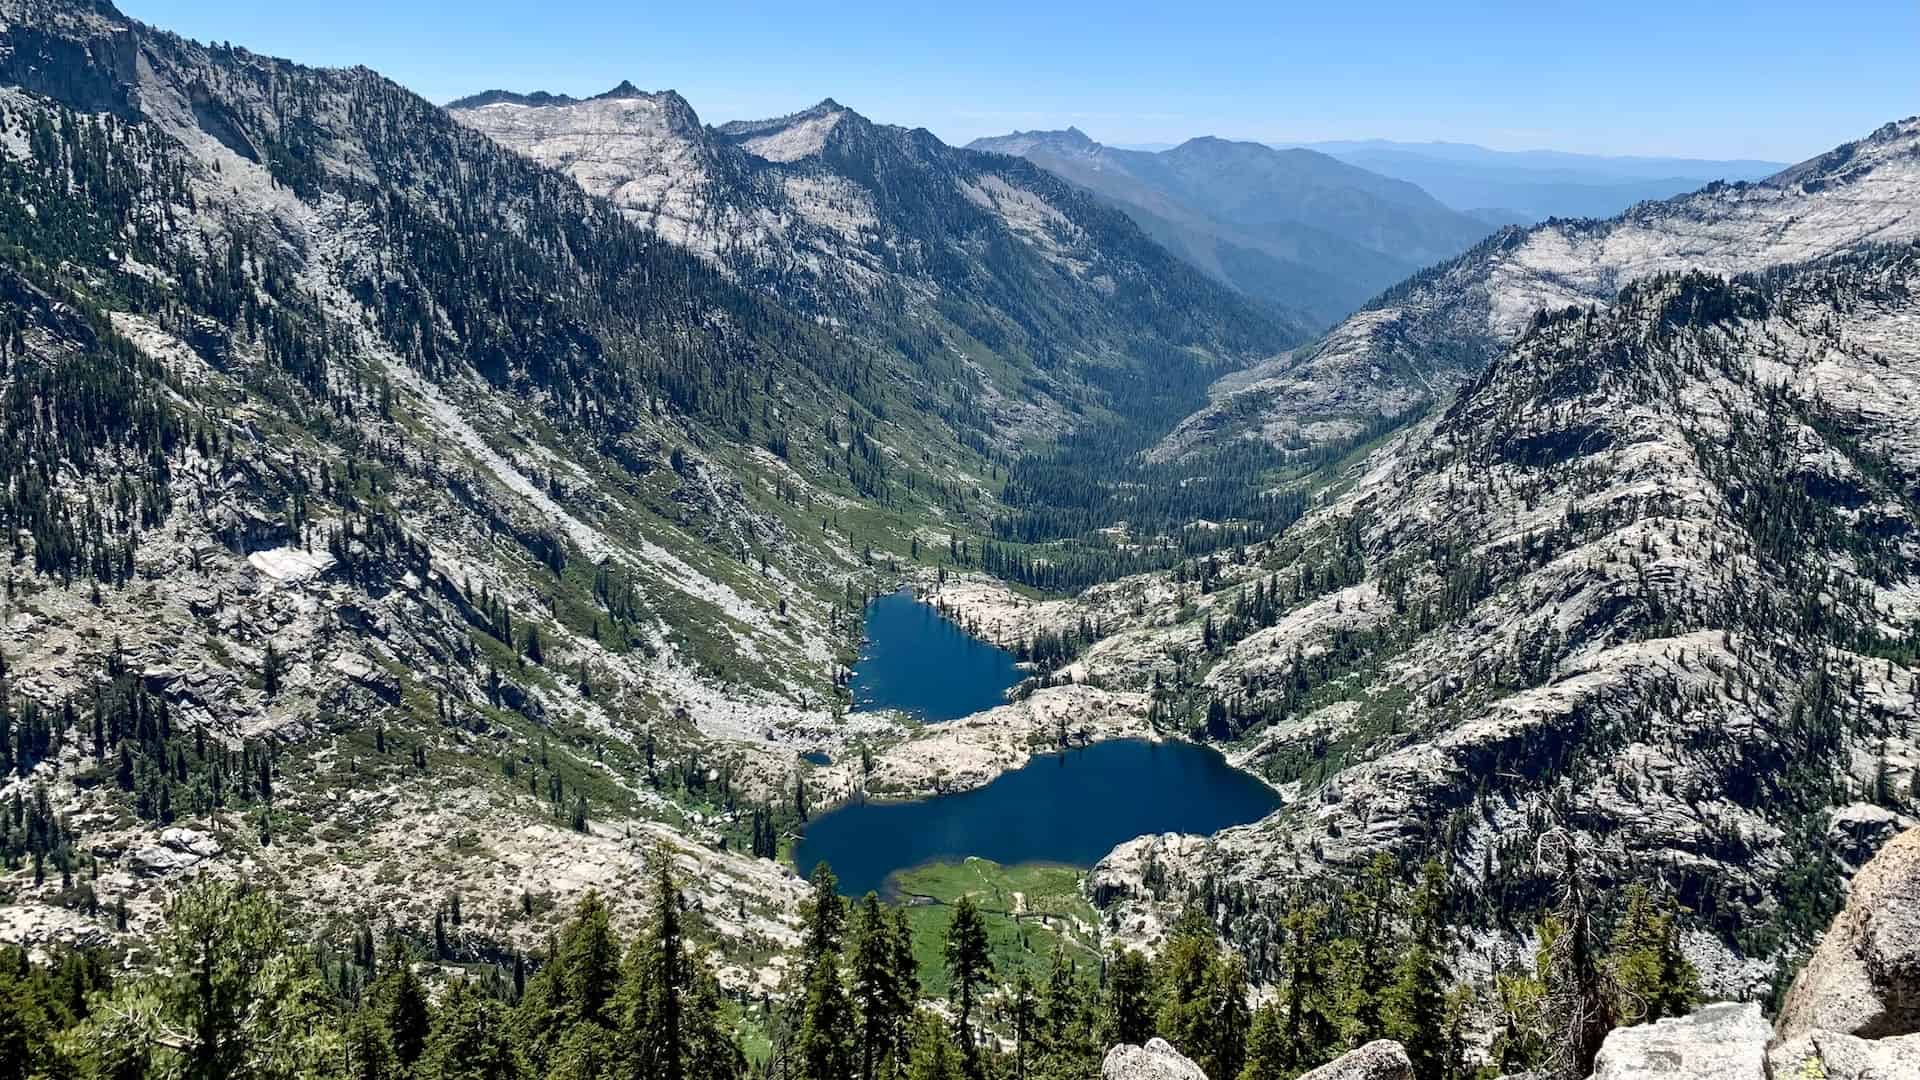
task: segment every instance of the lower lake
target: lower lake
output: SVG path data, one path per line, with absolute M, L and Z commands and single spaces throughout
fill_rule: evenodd
M 854 803 L 823 814 L 809 823 L 793 855 L 803 877 L 823 860 L 835 871 L 843 894 L 858 897 L 870 890 L 886 894 L 892 874 L 923 864 L 979 856 L 1002 864 L 1047 863 L 1089 867 L 1120 843 L 1146 834 L 1168 832 L 1207 834 L 1262 818 L 1280 805 L 1279 797 L 1260 780 L 1229 765 L 1216 750 L 1188 743 L 1121 740 L 1034 758 L 1030 763 L 973 791 L 916 801 Z
M 896 709 L 930 723 L 950 720 L 1005 704 L 1005 691 L 1024 677 L 1011 653 L 970 636 L 932 607 L 904 590 L 873 600 L 866 610 L 863 649 L 852 673 L 851 688 L 855 711 Z

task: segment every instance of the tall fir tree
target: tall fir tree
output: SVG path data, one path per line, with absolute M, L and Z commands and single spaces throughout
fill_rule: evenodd
M 1417 1080 L 1446 1080 L 1448 1056 L 1447 992 L 1454 981 L 1449 959 L 1448 886 L 1444 868 L 1436 861 L 1430 861 L 1422 867 L 1422 876 L 1411 906 L 1407 939 L 1391 993 L 1391 1028 L 1412 1061 Z
M 841 971 L 841 942 L 846 920 L 845 905 L 837 892 L 837 880 L 824 862 L 816 867 L 811 878 L 812 894 L 805 913 L 806 923 L 803 931 L 802 982 L 803 989 L 797 1045 L 801 1077 L 805 1080 L 842 1080 L 855 1074 L 853 1009 Z
M 953 915 L 945 936 L 944 956 L 949 982 L 949 996 L 956 1008 L 955 1035 L 961 1048 L 962 1070 L 968 1080 L 979 1080 L 985 1073 L 972 1023 L 982 992 L 993 984 L 994 974 L 986 925 L 971 895 L 963 894 L 954 904 Z

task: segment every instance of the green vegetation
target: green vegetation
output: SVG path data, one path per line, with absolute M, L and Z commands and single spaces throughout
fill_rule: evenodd
M 380 948 L 366 926 L 341 953 L 297 936 L 275 897 L 259 889 L 198 879 L 171 904 L 152 956 L 120 978 L 99 952 L 66 952 L 45 966 L 16 951 L 0 959 L 0 1074 L 35 1080 L 143 1080 L 182 1076 L 240 1080 L 570 1080 L 632 1077 L 725 1080 L 773 1076 L 805 1080 L 996 1079 L 1085 1080 L 1110 1044 L 1163 1037 L 1214 1075 L 1242 1080 L 1285 1080 L 1377 1036 L 1405 1042 L 1421 1080 L 1465 1078 L 1463 1019 L 1481 990 L 1457 982 L 1447 963 L 1459 900 L 1439 864 L 1428 863 L 1411 885 L 1384 856 L 1347 889 L 1320 898 L 1297 894 L 1264 959 L 1275 995 L 1252 1010 L 1247 960 L 1222 947 L 1215 924 L 1200 907 L 1186 909 L 1154 960 L 1121 950 L 1098 964 L 1074 959 L 1071 940 L 1058 939 L 1043 964 L 1003 963 L 977 898 L 1016 883 L 1057 889 L 1052 870 L 974 866 L 928 871 L 922 882 L 957 894 L 937 943 L 945 991 L 921 984 L 921 952 L 908 909 L 840 898 L 831 872 L 816 870 L 785 987 L 777 998 L 739 999 L 723 993 L 696 945 L 700 932 L 662 857 L 655 859 L 639 935 L 623 941 L 607 901 L 590 892 L 538 954 L 454 967 L 436 940 L 436 963 L 425 965 L 400 936 Z M 1602 949 L 1601 921 L 1587 889 L 1571 876 L 1559 909 L 1542 926 L 1536 963 L 1501 973 L 1491 1003 L 1503 1025 L 1490 1070 L 1545 1067 L 1554 1079 L 1583 1076 L 1591 1055 L 1556 1056 L 1556 1048 L 1587 1045 L 1609 1025 L 1677 1014 L 1698 998 L 1697 977 L 1678 952 L 1672 900 L 1635 888 Z M 1569 1017 L 1600 1018 L 1582 1042 L 1561 1038 Z M 949 1020 L 921 1007 L 925 993 L 950 1001 Z M 423 975 L 444 985 L 430 995 Z
M 971 900 L 984 926 L 994 967 L 1009 979 L 1020 973 L 1038 981 L 1046 978 L 1057 952 L 1065 955 L 1086 978 L 1098 968 L 1098 915 L 1081 892 L 1082 872 L 1072 868 L 1038 865 L 1003 867 L 986 859 L 970 858 L 960 863 L 938 863 L 903 871 L 894 882 L 905 903 L 903 911 L 911 924 L 919 979 L 931 994 L 944 996 L 947 991 L 943 943 L 957 903 L 963 898 Z

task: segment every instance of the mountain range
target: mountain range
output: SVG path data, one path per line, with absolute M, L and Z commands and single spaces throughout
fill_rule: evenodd
M 1210 407 L 1185 421 L 1155 452 L 1167 456 L 1241 434 L 1283 444 L 1339 439 L 1445 398 L 1520 335 L 1537 315 L 1571 306 L 1604 305 L 1619 288 L 1641 277 L 1693 269 L 1732 274 L 1818 258 L 1868 243 L 1902 241 L 1920 229 L 1913 202 L 1920 189 L 1913 152 L 1915 124 L 1900 122 L 1756 183 L 1715 183 L 1671 200 L 1641 204 L 1611 219 L 1556 221 L 1526 229 L 1506 228 L 1458 258 L 1429 269 L 1396 286 L 1304 349 L 1219 387 Z
M 590 194 L 605 198 L 633 222 L 737 281 L 870 343 L 877 352 L 896 348 L 954 381 L 942 392 L 953 408 L 990 406 L 999 412 L 980 433 L 1011 448 L 1111 411 L 1096 381 L 1117 367 L 1148 365 L 1178 390 L 1165 403 L 1192 396 L 1197 375 L 1273 352 L 1304 337 L 1303 319 L 1277 306 L 1258 311 L 1168 255 L 1119 214 L 1032 164 L 948 148 L 927 132 L 876 124 L 830 100 L 781 119 L 708 128 L 678 93 L 643 93 L 627 83 L 587 100 L 492 92 L 452 103 L 448 114 L 499 144 L 570 177 Z
M 1427 265 L 1459 253 L 1490 231 L 1490 225 L 1447 208 L 1415 185 L 1388 178 L 1310 150 L 1277 150 L 1255 143 L 1201 137 L 1157 153 L 1118 149 L 1096 143 L 1074 128 L 1065 131 L 1027 132 L 973 141 L 970 148 L 1024 157 L 1123 209 L 1161 244 L 1243 293 L 1272 305 L 1304 308 L 1322 327 L 1339 319 L 1393 283 Z
M 1200 138 L 1156 153 L 1108 149 L 1071 130 L 948 147 L 926 131 L 876 124 L 830 99 L 788 117 L 708 127 L 678 94 L 623 85 L 591 98 L 491 90 L 440 108 L 368 68 L 320 69 L 146 27 L 101 0 L 0 0 L 0 515 L 11 553 L 0 623 L 0 940 L 40 950 L 109 945 L 131 961 L 196 874 L 243 879 L 282 898 L 314 941 L 349 941 L 371 971 L 373 928 L 432 953 L 435 979 L 545 966 L 579 896 L 659 897 L 649 860 L 677 872 L 686 913 L 742 1026 L 778 1037 L 821 918 L 785 853 L 810 814 L 847 801 L 958 792 L 1066 747 L 1114 737 L 1210 743 L 1284 800 L 1274 815 L 1212 836 L 1148 835 L 1112 851 L 1080 885 L 1100 949 L 1227 942 L 1219 970 L 1274 986 L 1313 911 L 1365 914 L 1351 891 L 1381 855 L 1432 868 L 1421 904 L 1448 908 L 1462 993 L 1497 1028 L 1501 978 L 1531 972 L 1540 919 L 1567 906 L 1561 847 L 1597 895 L 1646 885 L 1675 900 L 1679 941 L 1708 993 L 1756 999 L 1802 955 L 1867 857 L 1920 812 L 1920 439 L 1920 119 L 1898 120 L 1804 163 L 1583 219 L 1491 227 L 1413 185 L 1319 153 Z M 943 725 L 851 708 L 866 601 L 904 585 L 1030 664 L 1007 705 Z
M 1355 140 L 1300 144 L 1380 174 L 1415 183 L 1449 206 L 1495 224 L 1534 224 L 1549 218 L 1610 217 L 1639 202 L 1669 198 L 1714 182 L 1758 181 L 1785 168 L 1787 163 L 1744 159 L 1728 160 L 1594 155 L 1549 151 L 1499 151 L 1464 143 Z

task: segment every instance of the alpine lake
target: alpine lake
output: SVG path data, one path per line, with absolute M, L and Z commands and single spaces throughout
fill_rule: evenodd
M 848 804 L 812 819 L 792 854 L 803 875 L 821 861 L 831 866 L 844 895 L 913 895 L 915 881 L 941 875 L 940 867 L 971 866 L 981 859 L 1003 867 L 1088 869 L 1117 845 L 1143 835 L 1166 832 L 1207 833 L 1260 819 L 1280 805 L 1279 797 L 1260 780 L 1231 766 L 1211 748 L 1178 741 L 1116 740 L 1037 757 L 972 791 L 912 801 L 870 801 Z M 899 709 L 932 724 L 951 720 L 1006 703 L 1005 692 L 1023 677 L 1012 654 L 970 636 L 931 607 L 904 591 L 876 599 L 867 610 L 864 649 L 853 673 L 852 687 L 856 710 Z

